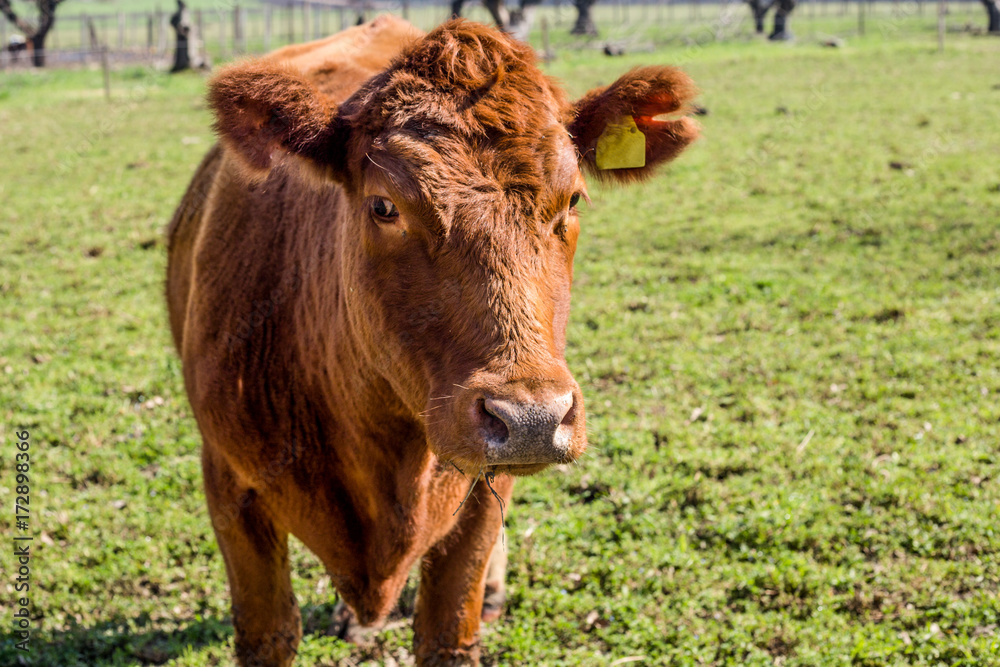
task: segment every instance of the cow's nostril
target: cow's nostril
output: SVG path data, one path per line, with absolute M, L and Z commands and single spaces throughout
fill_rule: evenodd
M 576 395 L 570 394 L 570 406 L 566 411 L 560 423 L 563 426 L 572 426 L 576 420 L 577 410 L 577 404 L 575 396 Z
M 480 399 L 477 401 L 480 426 L 487 440 L 496 442 L 501 444 L 506 442 L 509 436 L 509 429 L 504 420 L 493 411 L 491 411 L 485 399 Z

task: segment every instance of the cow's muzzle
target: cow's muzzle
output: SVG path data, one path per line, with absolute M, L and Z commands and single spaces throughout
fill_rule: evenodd
M 466 376 L 459 382 L 450 379 L 435 386 L 422 414 L 430 446 L 442 462 L 449 462 L 469 474 L 484 471 L 520 476 L 537 473 L 552 465 L 571 463 L 580 457 L 587 447 L 585 406 L 579 386 L 565 368 L 555 366 L 551 369 L 542 369 L 541 376 L 512 378 L 483 370 Z
M 482 444 L 486 466 L 531 465 L 544 465 L 567 462 L 576 458 L 574 443 L 579 439 L 582 424 L 578 422 L 582 404 L 576 386 L 571 389 L 554 386 L 545 386 L 534 391 L 528 391 L 522 386 L 506 386 L 502 392 L 483 392 L 476 397 L 471 407 L 471 420 Z

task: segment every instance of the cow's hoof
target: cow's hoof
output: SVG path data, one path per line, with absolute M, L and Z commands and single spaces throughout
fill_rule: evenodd
M 488 585 L 484 600 L 481 618 L 484 623 L 492 623 L 498 620 L 502 615 L 506 599 L 506 595 L 503 589 L 491 591 Z
M 382 628 L 385 623 L 368 626 L 361 625 L 353 611 L 340 599 L 335 606 L 332 614 L 331 623 L 326 634 L 356 645 L 366 645 L 371 644 L 375 636 Z
M 420 667 L 477 667 L 480 663 L 480 653 L 478 644 L 470 647 L 458 649 L 454 648 L 442 648 L 429 654 L 422 654 L 418 652 L 416 656 L 416 664 Z
M 498 620 L 501 616 L 503 612 L 503 608 L 490 605 L 484 604 L 481 617 L 482 622 L 489 624 Z
M 289 667 L 293 662 L 301 636 L 297 630 L 279 631 L 267 635 L 249 638 L 238 630 L 235 639 L 235 651 L 238 664 L 242 667 Z

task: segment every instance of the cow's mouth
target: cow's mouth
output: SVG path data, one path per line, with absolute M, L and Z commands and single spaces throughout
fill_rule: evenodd
M 500 475 L 507 475 L 512 477 L 529 476 L 541 472 L 554 465 L 558 465 L 558 461 L 554 463 L 530 463 L 508 464 L 498 464 L 489 466 L 484 469 L 484 473 L 490 473 Z
M 471 479 L 472 475 L 478 475 L 477 478 L 484 477 L 491 478 L 496 475 L 506 475 L 514 477 L 533 475 L 559 463 L 539 463 L 495 464 L 483 467 L 480 471 L 474 469 L 470 471 L 461 467 L 453 461 L 441 462 L 447 467 L 452 467 L 466 477 Z

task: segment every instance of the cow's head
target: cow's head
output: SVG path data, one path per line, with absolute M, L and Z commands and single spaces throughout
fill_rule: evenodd
M 638 68 L 571 105 L 557 86 L 537 69 L 532 49 L 492 29 L 471 22 L 451 21 L 415 43 L 342 105 L 331 104 L 303 75 L 275 62 L 259 61 L 235 65 L 215 77 L 210 94 L 222 140 L 253 171 L 264 174 L 278 157 L 293 155 L 315 177 L 342 185 L 348 202 L 344 225 L 332 225 L 340 245 L 340 295 L 364 357 L 424 427 L 434 453 L 464 469 L 526 474 L 578 457 L 586 447 L 584 399 L 563 358 L 574 254 L 579 230 L 577 205 L 588 197 L 581 167 L 604 180 L 626 182 L 646 178 L 656 166 L 677 156 L 697 135 L 697 125 L 683 114 L 695 88 L 683 72 L 667 67 Z

